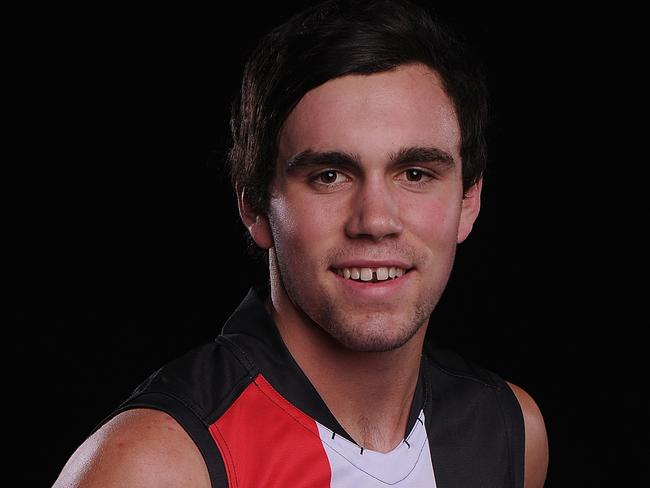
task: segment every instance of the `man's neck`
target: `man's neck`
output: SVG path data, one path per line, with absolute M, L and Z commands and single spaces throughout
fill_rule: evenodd
M 279 302 L 277 309 L 273 304 L 268 303 L 269 310 L 287 347 L 298 364 L 314 386 L 334 416 L 350 436 L 363 448 L 381 452 L 388 452 L 397 446 L 404 438 L 419 373 L 422 348 L 426 326 L 421 327 L 415 335 L 402 347 L 388 352 L 362 352 L 352 351 L 342 346 L 316 324 L 310 323 L 294 311 L 286 311 Z

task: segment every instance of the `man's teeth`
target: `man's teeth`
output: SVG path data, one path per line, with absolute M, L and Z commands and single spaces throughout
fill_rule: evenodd
M 390 278 L 392 279 L 401 277 L 405 272 L 405 270 L 401 268 L 391 267 L 382 267 L 378 268 L 343 268 L 337 270 L 337 274 L 347 279 L 358 280 L 367 282 L 370 281 L 384 281 Z

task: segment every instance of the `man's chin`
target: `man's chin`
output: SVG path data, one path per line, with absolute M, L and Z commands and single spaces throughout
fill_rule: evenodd
M 414 334 L 409 334 L 411 335 L 400 337 L 372 336 L 368 335 L 363 337 L 343 337 L 339 339 L 339 343 L 348 350 L 356 352 L 389 352 L 400 348 L 406 344 L 412 338 Z
M 347 349 L 359 352 L 385 352 L 400 348 L 410 340 L 420 328 L 420 324 L 416 324 L 411 320 L 407 321 L 402 317 L 396 317 L 390 314 L 382 313 L 380 314 L 361 314 L 357 317 L 347 317 L 333 323 L 322 324 L 323 329 L 337 342 Z

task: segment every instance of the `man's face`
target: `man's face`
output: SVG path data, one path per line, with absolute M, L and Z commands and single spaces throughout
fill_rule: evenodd
M 361 351 L 387 351 L 404 345 L 427 320 L 448 281 L 457 243 L 467 237 L 479 208 L 480 184 L 463 199 L 459 127 L 455 111 L 436 74 L 422 65 L 404 65 L 393 71 L 369 75 L 351 75 L 329 81 L 307 93 L 286 120 L 280 135 L 279 152 L 268 217 L 272 283 L 282 287 L 306 327 L 320 327 L 346 348 Z

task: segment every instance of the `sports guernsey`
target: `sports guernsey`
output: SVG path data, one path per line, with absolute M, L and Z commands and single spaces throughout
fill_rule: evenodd
M 403 441 L 387 454 L 360 448 L 343 429 L 288 351 L 258 292 L 251 290 L 227 322 L 215 341 L 190 352 L 160 369 L 136 389 L 130 397 L 101 424 L 119 413 L 134 408 L 151 408 L 167 412 L 184 428 L 196 444 L 205 460 L 213 488 L 257 488 L 274 487 L 309 488 L 372 487 L 423 488 L 523 487 L 524 447 L 523 417 L 516 397 L 501 378 L 464 360 L 452 353 L 426 346 L 422 356 L 420 373 Z

